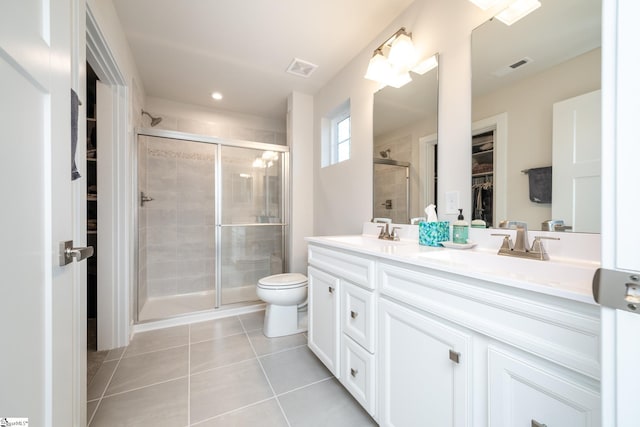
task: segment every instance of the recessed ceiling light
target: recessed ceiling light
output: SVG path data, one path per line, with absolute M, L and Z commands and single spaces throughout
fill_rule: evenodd
M 224 97 L 223 96 L 221 93 L 217 92 L 213 92 L 211 95 L 211 97 L 215 100 L 220 100 Z

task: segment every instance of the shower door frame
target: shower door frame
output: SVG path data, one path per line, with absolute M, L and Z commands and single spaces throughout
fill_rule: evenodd
M 215 169 L 214 173 L 215 179 L 214 185 L 215 197 L 215 251 L 216 255 L 215 266 L 215 305 L 211 310 L 219 309 L 222 295 L 221 264 L 220 252 L 222 248 L 221 231 L 222 226 L 281 226 L 282 234 L 283 271 L 288 271 L 289 265 L 289 229 L 290 207 L 290 181 L 289 146 L 251 141 L 238 140 L 187 133 L 169 130 L 145 128 L 135 128 L 133 158 L 133 202 L 136 207 L 133 220 L 135 233 L 133 259 L 135 272 L 134 313 L 134 324 L 146 323 L 165 319 L 153 319 L 140 322 L 139 317 L 139 247 L 139 213 L 140 203 L 139 199 L 140 191 L 138 184 L 138 140 L 140 136 L 146 136 L 216 145 Z M 222 224 L 222 161 L 221 154 L 223 146 L 269 151 L 273 151 L 282 155 L 281 159 L 282 177 L 281 187 L 282 201 L 281 223 L 254 223 L 226 225 Z M 232 306 L 239 303 L 231 303 Z

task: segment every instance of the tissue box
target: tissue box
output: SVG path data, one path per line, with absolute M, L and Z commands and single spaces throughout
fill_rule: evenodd
M 420 245 L 437 247 L 442 246 L 439 242 L 450 241 L 450 230 L 448 221 L 440 221 L 436 222 L 419 222 L 419 243 Z

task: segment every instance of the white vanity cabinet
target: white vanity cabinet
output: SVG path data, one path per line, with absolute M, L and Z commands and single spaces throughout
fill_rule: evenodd
M 600 426 L 600 394 L 582 385 L 565 372 L 551 367 L 545 367 L 532 358 L 490 346 L 488 352 L 489 414 L 490 426 L 495 427 L 528 426 L 537 427 L 569 426 L 576 427 Z
M 384 245 L 374 240 L 368 246 L 381 248 L 377 254 L 373 249 L 346 249 L 346 244 L 336 247 L 319 238 L 309 243 L 309 347 L 381 426 L 404 427 L 420 426 L 511 427 L 600 427 L 600 328 L 599 307 L 581 298 L 569 298 L 538 291 L 536 287 L 513 285 L 470 270 L 422 263 L 411 250 L 426 254 L 418 248 Z
M 376 369 L 375 356 L 376 316 L 374 290 L 375 262 L 372 258 L 314 245 L 310 245 L 308 257 L 309 295 L 309 347 L 370 414 L 375 417 L 376 399 Z
M 488 282 L 428 269 L 394 263 L 378 262 L 380 344 L 378 351 L 380 362 L 381 426 L 445 425 L 452 426 L 531 427 L 600 426 L 599 387 L 599 310 L 596 306 L 518 290 Z M 448 349 L 460 354 L 459 364 L 452 364 L 447 358 Z
M 379 349 L 380 409 L 380 425 L 385 426 L 468 426 L 468 406 L 471 400 L 470 378 L 471 336 L 467 331 L 447 325 L 406 306 L 381 298 L 379 304 L 380 343 Z

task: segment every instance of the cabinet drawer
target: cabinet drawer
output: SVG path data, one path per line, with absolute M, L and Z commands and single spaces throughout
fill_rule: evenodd
M 600 426 L 600 394 L 576 383 L 573 379 L 558 372 L 552 372 L 538 365 L 534 358 L 513 354 L 505 350 L 490 346 L 488 351 L 489 381 L 489 423 L 490 427 L 535 426 L 553 426 L 593 427 Z
M 375 308 L 373 292 L 363 289 L 348 282 L 341 282 L 342 297 L 342 331 L 372 354 L 375 350 Z
M 311 265 L 356 284 L 371 289 L 375 288 L 374 287 L 375 260 L 354 255 L 334 249 L 330 249 L 313 245 L 309 245 L 308 252 L 308 263 Z
M 373 418 L 375 415 L 375 392 L 376 388 L 375 383 L 375 360 L 373 355 L 368 352 L 347 336 L 342 334 L 342 374 L 340 379 L 345 387 Z

